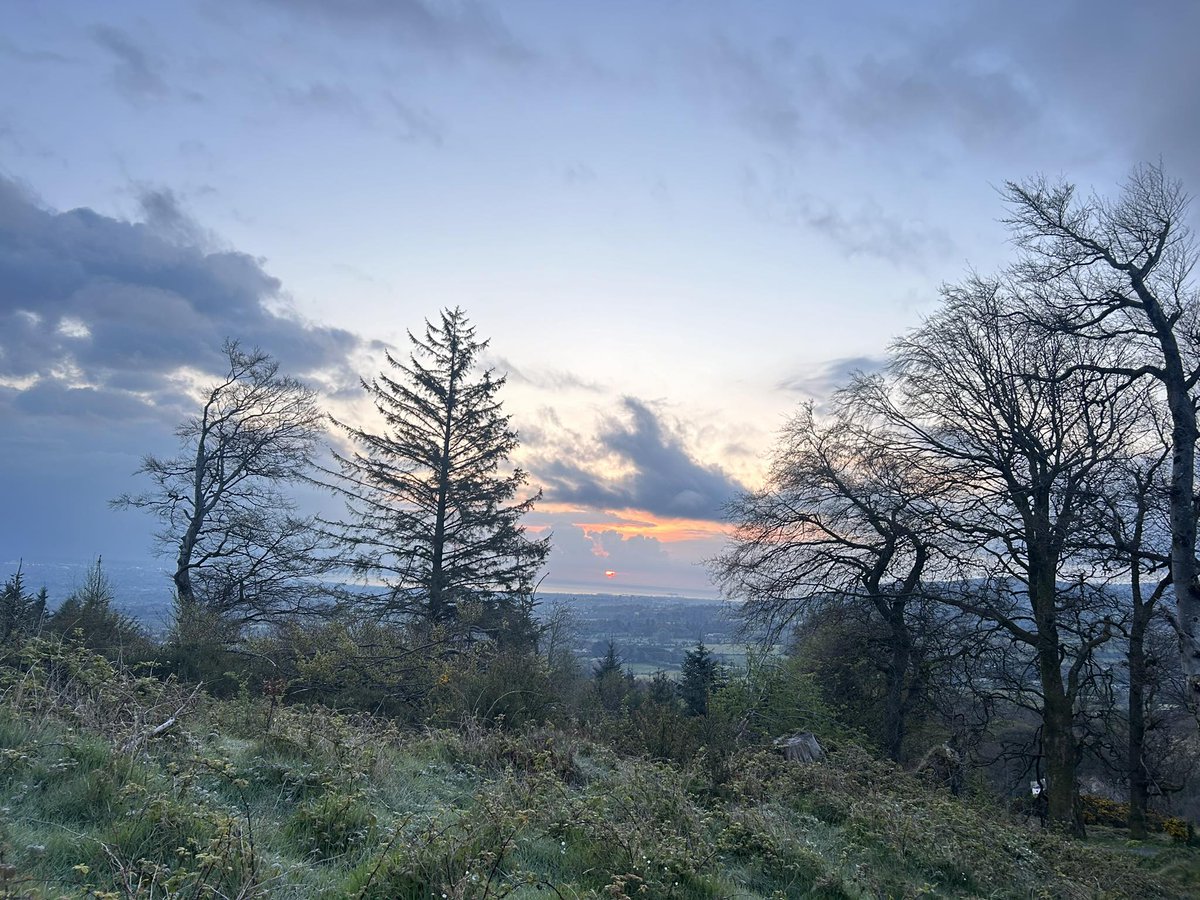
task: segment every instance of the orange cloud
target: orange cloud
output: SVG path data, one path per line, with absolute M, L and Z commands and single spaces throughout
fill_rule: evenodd
M 709 539 L 729 534 L 729 527 L 721 523 L 695 519 L 660 517 L 638 510 L 605 510 L 615 517 L 616 521 L 589 522 L 585 521 L 571 522 L 589 535 L 605 532 L 615 532 L 624 539 L 639 536 L 653 538 L 664 543 Z
M 572 517 L 571 525 L 580 528 L 588 536 L 605 532 L 614 532 L 625 538 L 639 536 L 652 537 L 665 543 L 707 539 L 724 536 L 731 532 L 731 527 L 723 523 L 707 520 L 657 516 L 646 511 L 629 508 L 621 509 L 598 509 L 567 503 L 544 502 L 538 504 L 537 513 L 559 517 Z M 540 524 L 527 526 L 530 531 L 541 531 L 546 527 Z

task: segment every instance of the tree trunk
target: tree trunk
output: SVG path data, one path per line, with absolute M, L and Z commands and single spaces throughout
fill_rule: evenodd
M 205 492 L 205 481 L 208 459 L 207 444 L 210 428 L 210 412 L 218 397 L 220 389 L 216 388 L 211 391 L 203 410 L 191 478 L 191 513 L 186 530 L 181 538 L 177 558 L 177 567 L 173 577 L 179 603 L 185 607 L 194 607 L 196 599 L 191 579 L 191 560 L 205 520 L 208 499 Z
M 1148 775 L 1144 761 L 1145 741 L 1145 694 L 1146 672 L 1144 646 L 1145 624 L 1139 615 L 1140 610 L 1136 610 L 1130 634 L 1128 654 L 1129 674 L 1128 715 L 1129 740 L 1128 745 L 1129 812 L 1128 823 L 1131 838 L 1142 840 L 1147 836 L 1146 814 L 1148 801 Z
M 1048 818 L 1051 825 L 1082 837 L 1085 833 L 1079 806 L 1076 780 L 1077 750 L 1073 729 L 1073 711 L 1071 703 L 1064 690 L 1057 647 L 1044 640 L 1038 651 L 1038 661 L 1044 698 L 1042 740 L 1042 748 L 1047 783 L 1044 789 L 1046 797 Z
M 1171 546 L 1171 564 L 1172 586 L 1175 595 L 1182 670 L 1188 689 L 1188 700 L 1194 714 L 1200 717 L 1200 588 L 1196 560 L 1195 475 L 1196 414 L 1186 390 L 1179 388 L 1180 397 L 1169 397 L 1173 421 L 1172 437 L 1173 449 L 1170 497 L 1172 541 Z
M 202 513 L 193 513 L 189 526 L 181 540 L 177 557 L 177 567 L 173 577 L 178 602 L 185 607 L 193 607 L 196 601 L 195 593 L 191 578 L 191 562 L 202 523 Z
M 902 607 L 898 622 L 895 616 L 890 617 L 891 656 L 886 672 L 886 690 L 884 712 L 884 749 L 890 759 L 899 762 L 906 731 L 904 686 L 911 659 L 910 641 L 903 619 Z
M 1056 579 L 1057 559 L 1052 555 L 1031 552 L 1030 568 L 1029 599 L 1037 624 L 1037 635 L 1034 647 L 1042 691 L 1042 750 L 1047 783 L 1044 789 L 1050 826 L 1080 837 L 1085 835 L 1079 802 L 1076 775 L 1078 754 L 1074 732 L 1074 700 L 1064 685 L 1057 610 L 1058 588 Z M 1036 544 L 1030 541 L 1031 550 Z
M 190 570 L 185 563 L 181 554 L 179 565 L 173 577 L 176 592 L 179 603 L 186 606 L 194 605 L 195 599 L 194 591 L 190 577 Z
M 1195 471 L 1197 434 L 1197 415 L 1173 321 L 1147 286 L 1142 273 L 1134 273 L 1132 284 L 1156 333 L 1163 355 L 1162 378 L 1172 423 L 1172 465 L 1170 491 L 1171 563 L 1172 586 L 1176 600 L 1176 622 L 1180 646 L 1181 664 L 1192 714 L 1200 721 L 1200 578 L 1196 557 Z
M 445 596 L 445 557 L 446 531 L 451 473 L 451 444 L 453 437 L 457 387 L 458 347 L 457 335 L 452 335 L 450 345 L 450 361 L 446 404 L 439 464 L 436 507 L 435 515 L 429 593 L 429 617 L 432 622 L 437 623 L 455 618 L 456 611 L 450 607 Z

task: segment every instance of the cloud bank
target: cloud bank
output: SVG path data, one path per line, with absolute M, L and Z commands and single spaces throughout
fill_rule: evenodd
M 658 413 L 643 401 L 629 395 L 620 399 L 620 415 L 610 417 L 591 441 L 573 437 L 573 445 L 540 446 L 528 465 L 532 474 L 544 485 L 547 501 L 610 509 L 637 509 L 658 516 L 720 521 L 724 505 L 743 488 L 720 468 L 699 462 L 690 455 L 677 431 L 666 424 Z
M 348 379 L 347 358 L 362 342 L 347 330 L 311 325 L 280 312 L 287 304 L 279 281 L 266 272 L 261 261 L 239 251 L 211 248 L 213 239 L 183 212 L 176 197 L 168 191 L 144 191 L 141 196 L 142 221 L 124 221 L 83 208 L 60 212 L 43 208 L 32 194 L 14 181 L 0 178 L 0 407 L 46 415 L 129 415 L 139 407 L 171 402 L 181 389 L 176 374 L 183 370 L 210 373 L 220 366 L 220 348 L 226 337 L 260 347 L 278 358 L 285 370 L 299 374 L 326 373 L 336 381 Z

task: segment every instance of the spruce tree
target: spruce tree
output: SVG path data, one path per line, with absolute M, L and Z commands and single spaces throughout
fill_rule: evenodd
M 84 646 L 110 656 L 124 656 L 128 659 L 150 651 L 150 644 L 139 623 L 114 608 L 115 594 L 111 583 L 102 567 L 101 560 L 98 556 L 86 573 L 83 584 L 71 593 L 47 619 L 46 625 L 49 630 L 64 635 L 76 635 Z
M 623 661 L 614 640 L 610 638 L 607 643 L 606 653 L 593 665 L 593 676 L 598 697 L 603 707 L 611 712 L 617 711 L 633 685 L 633 676 L 623 671 Z
M 607 643 L 605 655 L 594 664 L 593 671 L 593 677 L 600 682 L 608 676 L 621 674 L 623 670 L 623 662 L 614 640 L 610 638 Z
M 724 683 L 724 671 L 708 647 L 700 640 L 694 650 L 686 652 L 681 668 L 681 676 L 679 688 L 681 698 L 689 715 L 702 716 L 708 713 L 709 701 L 714 691 Z
M 8 578 L 0 592 L 0 646 L 11 643 L 17 643 L 24 637 L 34 633 L 39 629 L 45 616 L 47 596 L 44 588 L 36 595 L 27 594 L 23 573 L 19 564 L 17 570 Z
M 497 397 L 506 380 L 490 369 L 476 372 L 479 354 L 486 348 L 461 308 L 443 310 L 435 321 L 427 321 L 420 339 L 410 332 L 411 352 L 406 362 L 387 355 L 387 369 L 364 386 L 383 420 L 383 431 L 341 425 L 357 448 L 352 455 L 339 455 L 350 520 L 341 526 L 357 571 L 385 582 L 384 612 L 401 619 L 439 625 L 460 624 L 466 607 L 475 610 L 472 621 L 494 636 L 526 638 L 530 631 L 533 591 L 549 548 L 549 538 L 530 539 L 520 521 L 540 497 L 540 493 L 519 500 L 527 473 L 508 464 L 519 439 Z

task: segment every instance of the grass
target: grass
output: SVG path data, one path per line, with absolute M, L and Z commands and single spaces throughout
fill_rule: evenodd
M 1200 888 L 1200 851 L 1164 839 L 1131 844 L 1119 831 L 1097 828 L 1087 842 L 1071 841 L 1028 827 L 982 799 L 955 799 L 850 745 L 832 748 L 828 761 L 807 767 L 750 749 L 719 761 L 702 755 L 686 768 L 625 756 L 584 734 L 545 726 L 512 733 L 471 724 L 455 730 L 404 731 L 387 722 L 297 706 L 276 710 L 267 728 L 267 709 L 245 701 L 193 703 L 179 726 L 128 751 L 131 714 L 87 721 L 68 703 L 57 707 L 28 685 L 19 700 L 9 685 L 0 718 L 0 898 L 100 897 L 457 898 L 611 898 L 962 897 L 1183 897 Z

